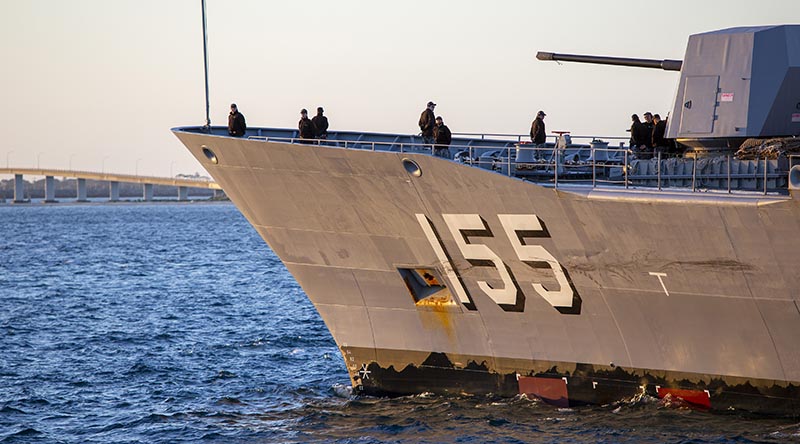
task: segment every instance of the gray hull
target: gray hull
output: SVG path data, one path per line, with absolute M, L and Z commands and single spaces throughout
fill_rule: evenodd
M 173 131 L 214 178 L 296 278 L 321 315 L 342 352 L 354 387 L 368 394 L 449 393 L 533 394 L 559 405 L 608 402 L 641 393 L 680 398 L 701 407 L 723 410 L 733 408 L 796 415 L 800 406 L 800 314 L 797 291 L 800 286 L 800 205 L 793 197 L 718 197 L 581 188 L 557 190 L 423 154 L 367 151 L 214 136 L 187 129 Z M 415 270 L 429 270 L 437 282 L 429 287 L 412 283 Z M 422 173 L 418 177 L 409 173 L 402 159 L 414 160 Z M 216 155 L 216 165 L 203 151 L 204 146 Z

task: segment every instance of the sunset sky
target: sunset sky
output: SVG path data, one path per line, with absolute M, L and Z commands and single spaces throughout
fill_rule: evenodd
M 207 0 L 212 124 L 225 125 L 229 104 L 236 101 L 250 126 L 296 127 L 300 109 L 324 106 L 333 129 L 416 133 L 419 114 L 429 99 L 438 103 L 437 112 L 454 132 L 527 133 L 537 110 L 546 110 L 548 129 L 603 136 L 624 136 L 631 113 L 657 112 L 666 115 L 673 101 L 679 73 L 652 70 L 536 61 L 537 50 L 645 58 L 683 59 L 688 35 L 729 27 L 800 22 L 800 0 L 763 0 L 755 3 L 730 0 L 639 2 L 568 0 L 545 2 L 529 0 L 463 1 L 321 1 Z M 139 173 L 164 176 L 203 170 L 169 131 L 171 127 L 205 123 L 200 0 L 0 0 L 0 118 L 3 140 L 0 144 L 0 165 L 35 166 L 89 170 L 132 173 L 138 164 Z

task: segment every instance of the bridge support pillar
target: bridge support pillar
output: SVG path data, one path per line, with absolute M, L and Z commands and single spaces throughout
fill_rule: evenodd
M 152 201 L 154 196 L 154 185 L 152 184 L 143 184 L 143 200 L 146 201 Z
M 25 203 L 24 194 L 24 188 L 25 186 L 22 174 L 15 174 L 14 179 L 14 198 L 13 203 Z
M 86 179 L 77 178 L 77 202 L 87 202 L 87 196 Z
M 55 183 L 54 176 L 45 176 L 45 196 L 44 203 L 53 203 L 57 202 L 55 198 Z
M 178 189 L 178 200 L 181 201 L 187 201 L 188 199 L 188 187 L 184 186 L 179 186 Z
M 109 182 L 109 201 L 111 202 L 115 202 L 119 201 L 119 182 L 117 182 L 111 181 L 113 182 Z

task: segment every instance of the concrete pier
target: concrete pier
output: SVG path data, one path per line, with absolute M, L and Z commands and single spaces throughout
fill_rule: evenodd
M 78 178 L 77 181 L 77 202 L 87 202 L 87 196 L 86 179 Z
M 54 176 L 45 176 L 45 196 L 44 203 L 53 203 L 57 202 L 55 198 L 55 183 Z
M 143 184 L 143 200 L 146 201 L 152 201 L 154 196 L 154 185 L 152 184 Z
M 187 201 L 188 199 L 188 187 L 184 186 L 180 186 L 179 188 L 178 186 L 178 200 L 181 201 Z
M 24 193 L 24 189 L 25 185 L 22 174 L 14 174 L 14 198 L 13 203 L 25 203 Z
M 109 183 L 109 201 L 111 202 L 115 202 L 119 201 L 120 194 L 119 191 L 119 182 L 112 181 L 110 182 Z

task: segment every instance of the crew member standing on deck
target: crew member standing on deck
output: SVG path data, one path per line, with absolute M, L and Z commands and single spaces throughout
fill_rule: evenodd
M 236 104 L 232 103 L 230 107 L 231 110 L 229 115 L 228 122 L 228 127 L 229 135 L 236 137 L 243 137 L 246 131 L 246 126 L 245 117 L 239 112 Z
M 535 148 L 544 148 L 546 141 L 546 128 L 543 120 L 547 114 L 540 110 L 532 123 L 530 133 L 531 140 Z M 541 157 L 538 149 L 534 154 L 534 158 L 537 158 Z
M 436 106 L 435 102 L 429 101 L 426 108 L 422 113 L 419 120 L 419 126 L 424 144 L 429 145 L 434 142 L 433 135 L 435 123 L 434 109 Z
M 315 130 L 313 122 L 308 118 L 307 111 L 306 109 L 301 109 L 301 118 L 298 125 L 299 132 L 299 136 L 301 140 L 301 143 L 311 143 L 315 136 Z
M 441 116 L 437 116 L 435 120 L 436 123 L 433 131 L 433 135 L 435 143 L 434 148 L 434 156 L 452 159 L 449 147 L 452 137 L 451 132 L 448 127 L 444 124 Z
M 327 139 L 327 131 L 329 126 L 327 117 L 323 115 L 324 109 L 321 107 L 317 107 L 317 115 L 311 119 L 315 129 L 315 137 L 318 139 Z
M 654 114 L 653 119 L 654 125 L 652 133 L 652 145 L 655 149 L 655 154 L 661 153 L 663 154 L 667 152 L 667 142 L 664 137 L 666 128 L 666 121 L 662 120 L 659 114 Z

